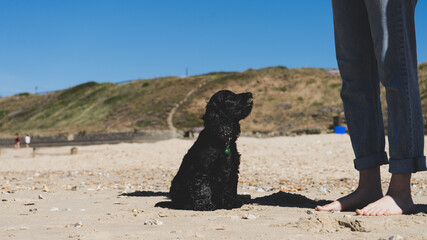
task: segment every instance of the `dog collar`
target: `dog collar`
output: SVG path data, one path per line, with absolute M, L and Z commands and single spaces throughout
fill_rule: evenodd
M 225 149 L 224 153 L 227 155 L 231 154 L 230 153 L 230 143 L 232 138 L 230 136 L 226 135 L 221 135 L 219 138 L 224 141 L 225 141 Z
M 227 155 L 231 154 L 230 153 L 230 141 L 227 141 L 226 143 L 226 147 L 224 153 Z

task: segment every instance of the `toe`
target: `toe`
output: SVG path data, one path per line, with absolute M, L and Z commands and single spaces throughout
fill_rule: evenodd
M 364 215 L 367 216 L 375 216 L 376 213 L 378 209 L 376 208 L 371 208 L 367 211 L 366 211 Z
M 358 215 L 363 215 L 367 216 L 367 213 L 373 208 L 369 205 L 367 205 L 367 206 L 361 209 L 357 209 L 356 212 Z
M 336 202 L 333 202 L 329 204 L 321 206 L 318 206 L 314 209 L 317 211 L 328 211 L 337 210 L 341 210 L 341 205 L 338 201 L 334 201 Z
M 386 209 L 381 209 L 376 212 L 376 216 L 384 216 L 385 214 L 388 210 Z
M 315 210 L 318 211 L 329 211 L 327 210 L 331 207 L 328 206 L 331 204 L 326 204 L 328 205 L 320 206 L 316 206 Z
M 380 208 L 373 210 L 371 214 L 371 216 L 378 216 L 382 215 L 385 210 L 386 209 Z

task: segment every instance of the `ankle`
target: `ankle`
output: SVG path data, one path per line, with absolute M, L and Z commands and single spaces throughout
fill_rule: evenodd
M 357 190 L 360 191 L 368 191 L 372 193 L 379 193 L 382 195 L 381 179 L 380 170 L 379 166 L 372 168 L 366 169 L 359 171 L 359 182 Z
M 392 174 L 389 187 L 387 194 L 387 195 L 394 196 L 411 196 L 411 190 L 410 183 L 411 179 L 411 175 L 410 173 L 408 174 Z

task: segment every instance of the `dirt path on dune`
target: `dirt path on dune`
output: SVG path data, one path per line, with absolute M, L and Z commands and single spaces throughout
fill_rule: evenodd
M 185 95 L 184 99 L 183 99 L 172 108 L 168 115 L 167 121 L 169 129 L 175 133 L 177 132 L 177 130 L 173 124 L 173 117 L 177 109 L 188 100 L 189 97 L 196 91 L 205 85 L 210 81 L 208 80 L 204 81 L 206 82 L 201 83 L 195 88 L 191 90 Z

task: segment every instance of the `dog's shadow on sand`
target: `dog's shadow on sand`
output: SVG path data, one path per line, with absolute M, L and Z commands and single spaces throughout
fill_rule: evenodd
M 299 194 L 289 193 L 280 191 L 270 195 L 256 198 L 252 199 L 250 195 L 239 195 L 239 198 L 246 204 L 250 204 L 270 206 L 290 207 L 305 208 L 313 208 L 318 205 L 322 205 L 332 202 L 325 200 L 314 200 L 310 199 L 305 196 Z M 138 191 L 130 193 L 124 193 L 118 196 L 135 197 L 169 197 L 169 193 L 165 192 L 141 191 Z M 178 209 L 173 206 L 171 201 L 161 201 L 154 206 L 163 208 Z
M 292 207 L 301 208 L 314 208 L 318 205 L 322 205 L 330 203 L 332 201 L 314 199 L 314 200 L 309 198 L 303 195 L 294 193 L 280 191 L 269 195 L 255 198 L 250 200 L 249 204 L 254 204 L 268 206 Z
M 328 200 L 320 200 L 316 199 L 314 200 L 300 194 L 291 193 L 280 191 L 269 195 L 252 199 L 250 195 L 238 195 L 243 200 L 244 204 L 250 204 L 268 206 L 290 207 L 303 208 L 314 208 L 318 205 L 323 205 L 333 202 Z M 118 196 L 135 197 L 169 197 L 169 192 L 140 191 L 129 193 L 124 193 Z M 155 207 L 165 208 L 172 209 L 180 209 L 173 206 L 171 201 L 162 201 L 155 204 Z M 416 210 L 414 214 L 423 213 L 427 214 L 427 204 L 415 204 Z
M 136 192 L 128 193 L 124 193 L 119 195 L 119 196 L 134 197 L 167 197 L 170 195 L 166 192 L 162 192 L 144 191 L 134 191 Z
M 246 204 L 251 204 L 271 206 L 289 207 L 308 208 L 314 208 L 315 206 L 329 203 L 332 201 L 320 200 L 313 200 L 299 194 L 289 193 L 280 191 L 270 195 L 256 198 L 252 199 L 250 195 L 239 195 L 239 198 Z M 169 193 L 165 192 L 141 191 L 138 191 L 130 193 L 124 193 L 118 196 L 135 197 L 169 197 Z M 175 209 L 170 201 L 163 201 L 158 203 L 154 206 L 158 207 Z

